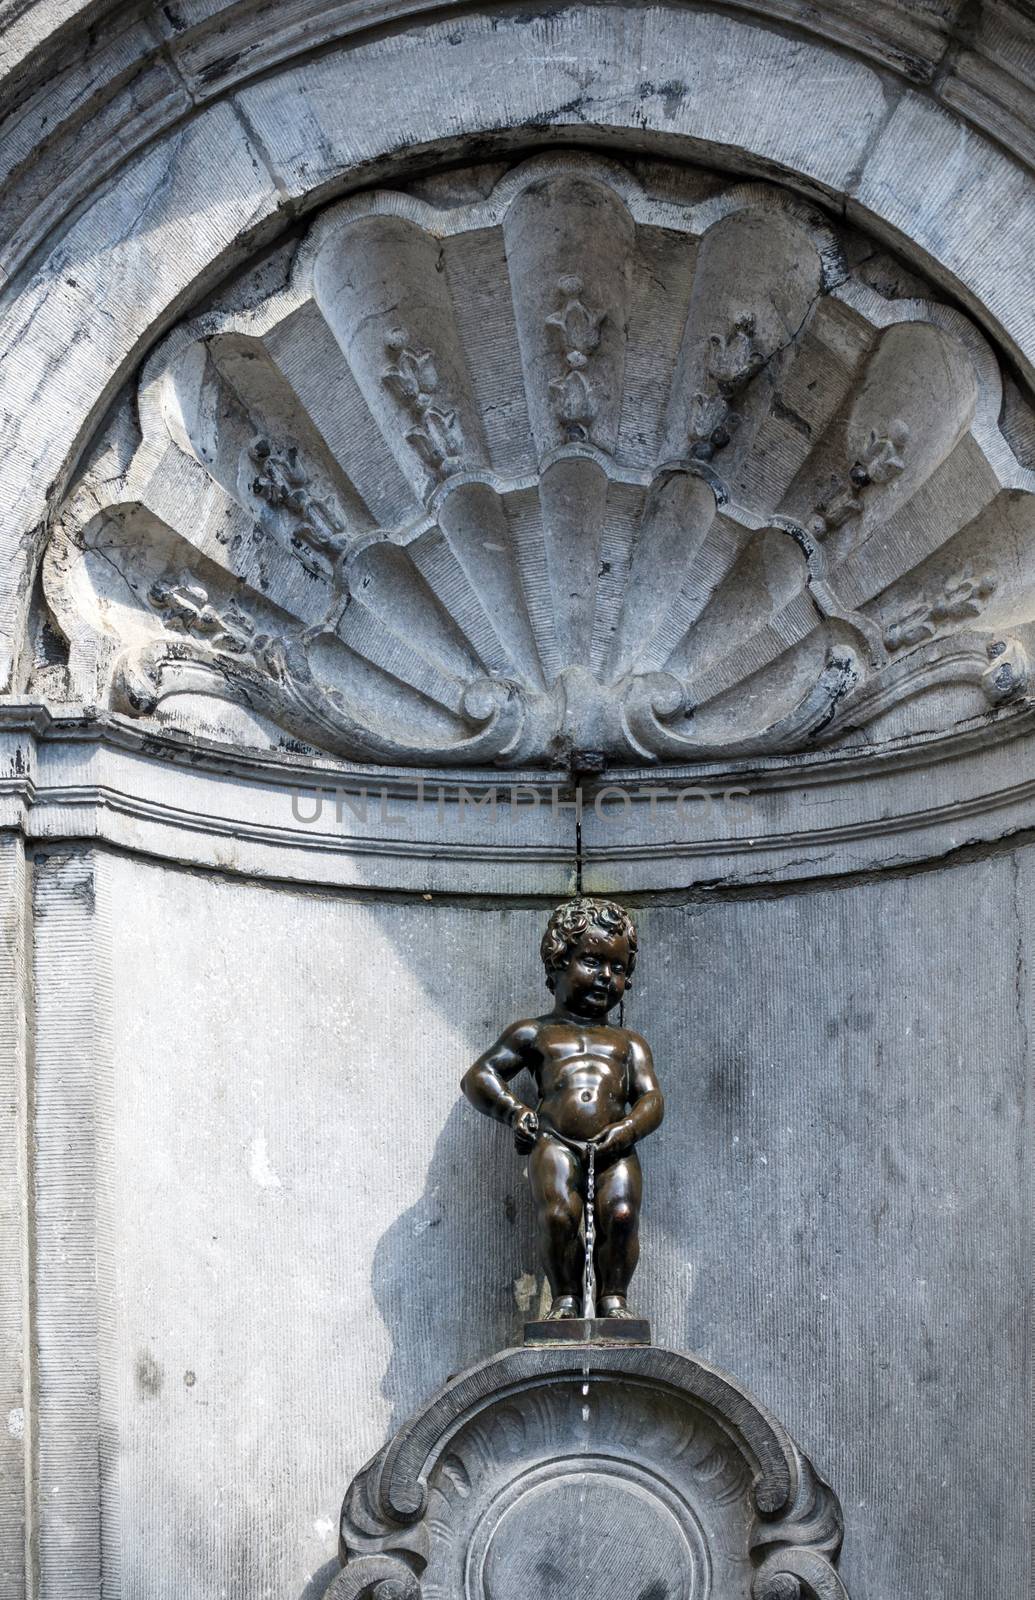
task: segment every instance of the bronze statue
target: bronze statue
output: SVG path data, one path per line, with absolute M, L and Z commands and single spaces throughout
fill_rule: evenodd
M 512 1024 L 463 1076 L 462 1091 L 477 1109 L 513 1127 L 517 1149 L 530 1153 L 529 1178 L 537 1208 L 541 1254 L 553 1297 L 550 1320 L 593 1316 L 594 1284 L 599 1288 L 598 1315 L 609 1318 L 629 1318 L 626 1293 L 639 1257 L 638 1224 L 643 1182 L 635 1144 L 659 1127 L 665 1110 L 648 1045 L 637 1033 L 605 1020 L 629 987 L 637 956 L 637 932 L 630 916 L 616 903 L 581 896 L 555 909 L 540 946 L 548 986 L 556 999 L 551 1012 Z M 532 1077 L 539 1098 L 534 1110 L 506 1087 L 523 1069 Z M 586 1243 L 579 1237 L 584 1220 Z

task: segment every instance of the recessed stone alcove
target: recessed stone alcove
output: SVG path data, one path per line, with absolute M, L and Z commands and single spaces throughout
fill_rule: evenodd
M 1035 480 L 1002 433 L 1003 382 L 996 356 L 975 326 L 863 236 L 834 225 L 784 187 L 738 182 L 698 168 L 566 152 L 360 196 L 322 214 L 299 243 L 240 281 L 162 343 L 98 440 L 49 544 L 42 577 L 50 631 L 65 639 L 68 664 L 41 664 L 28 686 L 226 744 L 427 767 L 628 767 L 773 756 L 858 741 L 909 743 L 910 734 L 987 727 L 992 713 L 1023 710 L 1027 696 Z M 1033 430 L 1031 405 L 1015 392 L 1007 427 L 1015 441 Z
M 1032 519 L 1029 22 L 1016 7 L 699 6 L 277 6 L 21 6 L 3 34 L 0 613 L 1 1086 L 0 1309 L 0 1588 L 14 1597 L 319 1596 L 333 1577 L 341 1488 L 450 1374 L 513 1344 L 541 1289 L 520 1162 L 466 1126 L 456 1079 L 504 1020 L 542 1004 L 535 947 L 546 913 L 575 883 L 573 784 L 582 779 L 582 881 L 630 902 L 643 943 L 628 1019 L 650 1035 L 671 1103 L 651 1164 L 642 1299 L 658 1339 L 740 1380 L 798 1439 L 845 1508 L 844 1580 L 855 1600 L 1019 1593 L 1027 1576 Z M 406 1071 L 386 1100 L 384 1062 Z

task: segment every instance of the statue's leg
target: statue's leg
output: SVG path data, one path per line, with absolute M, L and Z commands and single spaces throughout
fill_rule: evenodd
M 638 1158 L 634 1151 L 596 1174 L 596 1218 L 597 1238 L 595 1261 L 598 1306 L 603 1314 L 621 1314 L 625 1307 L 625 1297 L 639 1258 L 639 1215 L 642 1196 L 642 1175 Z
M 549 1136 L 542 1136 L 537 1141 L 529 1159 L 529 1177 L 538 1216 L 540 1251 L 554 1300 L 563 1297 L 575 1297 L 581 1302 L 584 1253 L 579 1233 L 583 1209 L 581 1161 L 574 1151 Z

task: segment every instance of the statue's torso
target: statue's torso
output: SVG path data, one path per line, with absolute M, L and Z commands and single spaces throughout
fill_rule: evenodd
M 628 1038 L 622 1030 L 544 1021 L 537 1041 L 539 1061 L 532 1069 L 540 1097 L 538 1111 L 541 1128 L 580 1142 L 596 1136 L 625 1113 L 628 1097 Z

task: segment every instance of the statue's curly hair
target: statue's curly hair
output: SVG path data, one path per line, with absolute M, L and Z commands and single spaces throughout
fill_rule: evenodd
M 628 978 L 631 978 L 635 966 L 638 943 L 636 926 L 624 907 L 612 901 L 580 896 L 565 902 L 556 908 L 552 914 L 541 942 L 540 952 L 547 976 L 547 985 L 552 992 L 554 985 L 554 974 L 565 967 L 577 942 L 591 925 L 611 935 L 625 935 L 629 944 Z

